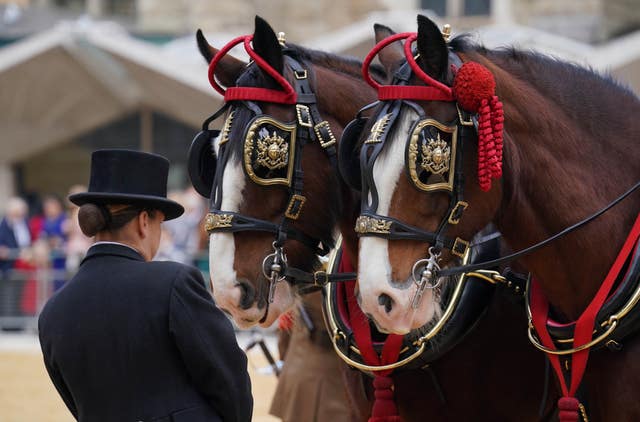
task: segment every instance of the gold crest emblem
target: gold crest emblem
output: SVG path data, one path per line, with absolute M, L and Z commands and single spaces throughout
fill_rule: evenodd
M 355 231 L 360 234 L 371 233 L 387 234 L 391 232 L 390 231 L 392 221 L 366 216 L 359 216 L 357 220 L 356 219 Z
M 450 147 L 445 141 L 440 138 L 440 134 L 438 133 L 436 139 L 430 138 L 427 139 L 428 142 L 423 143 L 421 149 L 422 155 L 421 168 L 434 174 L 440 174 L 449 170 L 450 164 Z
M 223 145 L 225 143 L 229 141 L 229 134 L 231 129 L 231 125 L 235 115 L 236 110 L 233 110 L 228 116 L 224 123 L 219 144 L 219 145 Z
M 259 137 L 257 140 L 257 150 L 256 163 L 271 170 L 275 170 L 286 166 L 288 162 L 289 151 L 288 144 L 284 138 L 280 136 L 274 130 L 270 136 L 268 132 L 264 127 L 259 133 Z
M 366 144 L 373 143 L 378 143 L 382 141 L 381 137 L 385 130 L 388 124 L 392 114 L 388 113 L 375 122 L 371 129 L 369 138 L 365 142 Z
M 225 228 L 232 227 L 233 214 L 226 214 L 222 213 L 218 214 L 208 213 L 205 219 L 205 229 L 207 232 L 211 232 L 221 228 Z

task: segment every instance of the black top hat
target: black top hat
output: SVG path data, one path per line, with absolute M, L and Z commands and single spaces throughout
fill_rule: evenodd
M 87 203 L 102 204 L 132 204 L 159 210 L 163 212 L 166 220 L 171 220 L 183 214 L 184 208 L 176 202 L 166 198 L 169 161 L 162 156 L 137 151 L 112 149 L 95 151 L 92 155 L 90 183 L 88 192 L 74 194 L 69 196 L 69 200 L 75 204 L 80 206 Z

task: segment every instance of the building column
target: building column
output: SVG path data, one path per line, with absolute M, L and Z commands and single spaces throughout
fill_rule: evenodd
M 0 204 L 6 204 L 8 198 L 15 195 L 15 187 L 13 170 L 11 164 L 7 163 L 0 163 Z M 0 214 L 4 212 L 3 210 L 0 210 Z
M 105 12 L 105 7 L 104 0 L 87 0 L 86 5 L 86 10 L 89 15 L 93 18 L 102 18 Z
M 142 106 L 140 112 L 140 150 L 147 152 L 153 152 L 153 112 L 150 108 L 146 106 Z
M 513 22 L 512 9 L 512 0 L 492 0 L 491 8 L 491 12 L 493 19 L 494 24 L 509 24 Z

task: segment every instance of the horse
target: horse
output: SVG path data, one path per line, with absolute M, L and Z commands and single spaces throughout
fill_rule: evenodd
M 380 104 L 349 136 L 346 129 L 341 143 L 349 148 L 353 169 L 344 177 L 361 180 L 363 201 L 358 224 L 360 237 L 358 269 L 359 305 L 383 332 L 404 334 L 435 319 L 441 311 L 441 290 L 450 276 L 481 267 L 483 263 L 460 267 L 460 258 L 472 236 L 489 223 L 496 225 L 513 254 L 490 263 L 497 264 L 512 260 L 531 274 L 528 296 L 528 336 L 535 346 L 545 352 L 557 377 L 555 385 L 562 396 L 558 403 L 560 420 L 578 420 L 578 413 L 593 420 L 639 420 L 640 406 L 632 397 L 640 391 L 639 366 L 634 356 L 640 349 L 639 336 L 634 336 L 638 279 L 637 217 L 640 204 L 637 181 L 640 174 L 640 124 L 635 116 L 640 112 L 639 97 L 618 83 L 591 70 L 540 54 L 509 48 L 489 50 L 461 35 L 449 41 L 429 18 L 418 15 L 418 34 L 401 34 L 374 48 L 389 74 L 396 74 L 395 86 L 381 86 L 369 78 L 369 82 L 379 90 Z M 588 355 L 592 345 L 607 346 Z M 595 317 L 608 294 L 609 300 Z
M 500 291 L 491 303 L 486 315 L 462 343 L 425 368 L 400 370 L 394 374 L 396 398 L 401 416 L 408 421 L 423 420 L 426 410 L 432 420 L 546 420 L 551 413 L 546 396 L 554 397 L 555 392 L 544 392 L 545 361 L 528 346 L 526 336 L 519 331 L 526 323 L 517 298 L 513 299 L 510 292 Z M 232 109 L 228 114 L 221 134 L 210 144 L 210 135 L 202 146 L 209 158 L 216 152 L 219 163 L 200 165 L 200 155 L 195 154 L 196 172 L 191 179 L 202 182 L 200 192 L 208 195 L 214 184 L 212 173 L 223 180 L 220 198 L 213 197 L 218 203 L 217 212 L 208 223 L 214 229 L 210 237 L 211 276 L 216 303 L 245 328 L 255 325 L 268 326 L 294 304 L 296 291 L 295 283 L 271 282 L 274 234 L 251 231 L 224 232 L 225 216 L 219 213 L 245 216 L 245 220 L 266 219 L 274 224 L 281 221 L 291 201 L 287 185 L 266 184 L 263 180 L 254 180 L 247 171 L 243 147 L 253 117 Z M 255 53 L 291 83 L 306 70 L 311 94 L 316 94 L 318 114 L 327 120 L 338 142 L 342 129 L 360 107 L 375 100 L 375 92 L 360 78 L 361 61 L 307 49 L 287 43 L 284 48 L 267 23 L 257 17 L 253 41 Z M 325 240 L 337 231 L 342 232 L 344 253 L 355 263 L 358 240 L 353 229 L 359 210 L 359 195 L 341 178 L 318 142 L 306 143 L 301 155 L 304 186 L 302 193 L 306 200 L 293 226 L 310 237 Z M 283 85 L 257 65 L 257 58 L 250 65 L 226 55 L 214 67 L 215 78 L 227 86 L 275 89 Z M 366 420 L 371 410 L 371 378 L 354 371 L 346 371 L 344 376 L 350 388 L 350 399 L 360 420 Z M 297 240 L 289 239 L 284 242 L 286 265 L 300 270 L 296 275 L 311 274 L 317 267 L 316 250 Z M 299 121 L 294 104 L 260 101 L 261 111 L 279 121 Z M 199 47 L 208 62 L 220 52 L 199 35 Z M 299 60 L 305 69 L 284 67 L 284 51 Z M 376 37 L 380 39 L 391 32 L 388 28 L 376 24 Z M 220 156 L 220 142 L 235 151 L 225 159 Z M 518 395 L 506 402 L 503 397 L 503 391 L 517 391 Z M 378 69 L 376 77 L 381 80 L 387 75 Z M 537 401 L 532 403 L 530 396 L 543 401 L 541 410 Z M 501 331 L 493 329 L 500 323 Z

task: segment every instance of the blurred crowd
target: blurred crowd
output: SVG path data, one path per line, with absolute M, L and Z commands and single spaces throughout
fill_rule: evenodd
M 62 286 L 75 272 L 93 241 L 81 232 L 77 219 L 78 207 L 70 202 L 48 193 L 40 198 L 32 196 L 28 198 L 12 197 L 5 204 L 0 223 L 0 317 L 35 316 L 49 297 Z M 156 260 L 172 260 L 196 266 L 207 273 L 208 268 L 208 258 L 202 250 L 207 247 L 202 223 L 206 211 L 205 202 L 191 187 L 186 190 L 170 192 L 169 197 L 184 206 L 186 212 L 180 218 L 164 223 L 162 239 Z M 87 191 L 86 186 L 78 185 L 69 188 L 69 194 Z

